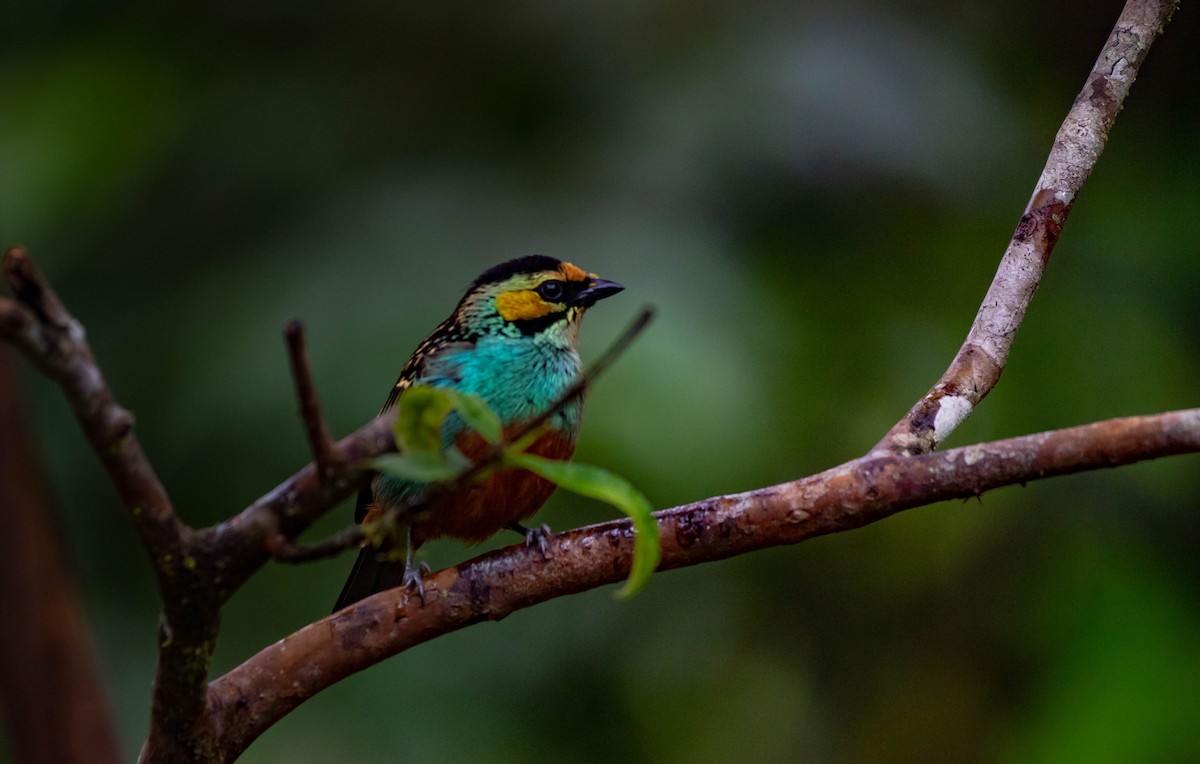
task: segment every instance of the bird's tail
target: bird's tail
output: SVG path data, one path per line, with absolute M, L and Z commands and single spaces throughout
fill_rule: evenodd
M 377 549 L 368 547 L 361 549 L 344 587 L 333 608 L 333 613 L 375 593 L 401 585 L 403 581 L 404 562 L 382 559 Z

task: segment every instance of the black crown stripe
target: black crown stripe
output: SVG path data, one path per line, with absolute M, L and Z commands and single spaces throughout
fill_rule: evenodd
M 505 262 L 488 269 L 472 283 L 471 290 L 485 284 L 501 282 L 517 274 L 532 273 L 557 269 L 562 262 L 552 257 L 540 255 L 530 255 Z

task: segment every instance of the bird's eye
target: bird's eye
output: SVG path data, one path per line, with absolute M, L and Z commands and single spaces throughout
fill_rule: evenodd
M 564 288 L 562 282 L 557 280 L 550 280 L 539 285 L 536 290 L 540 297 L 547 302 L 557 302 L 561 300 L 564 292 Z

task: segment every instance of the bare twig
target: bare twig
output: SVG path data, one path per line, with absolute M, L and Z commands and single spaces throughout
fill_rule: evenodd
M 634 319 L 600 357 L 595 360 L 577 382 L 570 388 L 548 409 L 504 438 L 501 443 L 489 447 L 485 453 L 446 487 L 451 488 L 471 480 L 487 469 L 496 464 L 506 447 L 521 440 L 542 427 L 572 401 L 584 394 L 589 386 L 621 356 L 653 320 L 655 312 L 653 306 L 644 305 Z M 432 494 L 426 494 L 422 502 L 432 498 Z
M 332 444 L 330 465 L 325 480 L 319 475 L 315 463 L 308 464 L 236 515 L 214 526 L 198 531 L 201 546 L 210 551 L 221 572 L 219 595 L 223 602 L 271 557 L 270 547 L 279 545 L 281 539 L 295 539 L 326 512 L 348 496 L 373 474 L 368 465 L 373 457 L 395 450 L 393 427 L 395 414 L 393 410 L 383 414 L 344 438 Z
M 352 525 L 344 528 L 321 541 L 310 544 L 300 544 L 279 533 L 269 536 L 267 540 L 267 550 L 271 558 L 279 562 L 295 564 L 309 562 L 335 556 L 345 551 L 356 548 L 363 542 L 364 537 L 360 525 Z
M 656 513 L 663 543 L 661 570 L 683 567 L 863 526 L 905 509 L 949 499 L 975 496 L 995 488 L 1073 472 L 1111 467 L 1173 454 L 1200 451 L 1200 408 L 1150 416 L 1125 418 L 909 458 L 888 454 L 860 458 L 809 478 L 735 495 L 717 497 Z M 438 572 L 426 579 L 424 606 L 403 587 L 366 598 L 271 645 L 210 685 L 209 702 L 224 761 L 230 761 L 262 732 L 308 698 L 341 679 L 415 645 L 483 620 L 498 620 L 524 607 L 626 578 L 632 558 L 633 534 L 629 520 L 621 520 L 566 532 L 549 539 L 549 557 L 518 544 Z
M 874 448 L 873 453 L 891 452 L 910 455 L 928 452 L 944 441 L 996 384 L 1007 361 L 1011 347 L 1074 200 L 1104 148 L 1111 127 L 1155 38 L 1169 20 L 1177 0 L 1129 0 L 1058 132 L 1043 171 L 965 341 L 942 378 Z
M 160 621 L 160 651 L 153 695 L 151 738 L 166 742 L 182 756 L 182 736 L 175 734 L 193 725 L 204 709 L 204 689 L 218 622 L 218 610 L 209 593 L 211 585 L 197 561 L 193 531 L 180 521 L 165 490 L 133 431 L 134 417 L 118 403 L 95 362 L 81 325 L 67 310 L 21 248 L 11 248 L 4 256 L 3 271 L 21 309 L 10 302 L 2 308 L 6 318 L 0 322 L 0 332 L 59 384 L 83 430 L 104 465 L 153 563 L 163 605 Z
M 117 402 L 95 363 L 82 326 L 73 318 L 21 248 L 10 248 L 3 257 L 3 272 L 17 300 L 0 302 L 0 332 L 60 386 L 94 449 L 100 456 L 161 576 L 169 574 L 170 565 L 163 562 L 165 555 L 177 555 L 181 549 L 184 530 L 163 487 L 133 432 L 133 416 Z
M 295 383 L 300 412 L 319 477 L 324 480 L 329 475 L 332 459 L 332 442 L 327 428 L 322 416 L 320 403 L 312 377 L 306 349 L 303 324 L 297 320 L 292 320 L 286 325 L 285 332 L 291 368 Z

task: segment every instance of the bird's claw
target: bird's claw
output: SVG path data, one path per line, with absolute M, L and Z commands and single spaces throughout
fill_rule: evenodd
M 425 603 L 425 596 L 423 580 L 423 576 L 431 572 L 427 562 L 423 562 L 415 568 L 406 566 L 403 573 L 401 586 L 404 588 L 412 589 L 420 599 L 423 607 Z
M 526 529 L 525 534 L 525 547 L 530 548 L 536 545 L 543 557 L 549 559 L 548 540 L 552 534 L 551 530 L 548 524 L 543 523 L 538 527 Z
M 527 548 L 531 548 L 536 545 L 544 559 L 550 559 L 548 540 L 552 535 L 550 527 L 544 523 L 538 527 L 530 529 L 515 521 L 506 525 L 510 530 L 522 534 L 525 540 L 523 545 Z

